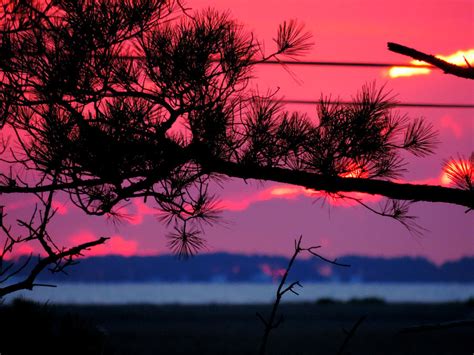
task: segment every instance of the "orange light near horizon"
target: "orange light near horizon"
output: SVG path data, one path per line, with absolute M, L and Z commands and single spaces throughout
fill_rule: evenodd
M 436 57 L 443 60 L 455 65 L 462 66 L 467 66 L 466 60 L 470 63 L 474 63 L 474 49 L 470 49 L 465 51 L 460 50 L 450 55 L 445 56 L 443 55 L 436 55 Z M 430 74 L 432 70 L 426 67 L 420 68 L 407 67 L 399 66 L 389 68 L 388 75 L 391 78 L 407 77 L 419 75 L 425 75 Z M 424 62 L 416 60 L 412 60 L 410 64 L 423 66 L 430 65 Z
M 274 282 L 278 281 L 285 273 L 287 269 L 281 268 L 275 268 L 271 266 L 271 265 L 267 263 L 264 263 L 259 265 L 261 272 L 267 276 L 271 277 L 273 282 Z

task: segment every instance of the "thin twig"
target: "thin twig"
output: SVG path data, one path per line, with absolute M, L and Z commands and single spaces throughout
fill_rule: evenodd
M 368 316 L 364 315 L 358 319 L 356 323 L 354 323 L 354 324 L 349 332 L 346 332 L 346 336 L 337 354 L 338 355 L 343 355 L 344 353 L 344 351 L 348 344 L 350 340 L 354 335 L 361 324 L 366 318 Z
M 103 244 L 108 238 L 101 237 L 99 239 L 89 242 L 81 244 L 71 248 L 55 254 L 51 255 L 40 260 L 25 279 L 17 283 L 1 288 L 0 289 L 0 298 L 8 294 L 19 290 L 26 289 L 30 290 L 36 286 L 45 286 L 42 284 L 35 284 L 34 282 L 37 277 L 48 265 L 53 264 L 64 258 L 79 255 L 83 251 L 97 245 Z M 52 285 L 47 285 L 50 287 Z
M 283 320 L 283 316 L 280 316 L 276 321 L 278 308 L 281 302 L 282 297 L 288 292 L 292 292 L 296 295 L 300 295 L 295 289 L 296 286 L 303 287 L 299 281 L 294 281 L 285 287 L 286 281 L 289 273 L 299 253 L 306 251 L 312 255 L 318 257 L 324 261 L 339 266 L 348 267 L 351 265 L 339 263 L 335 260 L 330 260 L 322 256 L 314 251 L 321 246 L 316 246 L 305 248 L 301 246 L 302 236 L 295 240 L 295 245 L 294 252 L 288 263 L 288 264 L 277 288 L 276 295 L 269 318 L 265 319 L 259 312 L 256 313 L 257 317 L 261 320 L 265 327 L 260 348 L 259 354 L 262 355 L 266 354 L 268 341 L 271 331 L 279 326 Z

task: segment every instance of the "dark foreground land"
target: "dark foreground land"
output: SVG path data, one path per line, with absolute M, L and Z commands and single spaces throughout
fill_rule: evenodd
M 265 314 L 271 309 L 269 305 L 235 306 L 161 306 L 141 305 L 119 306 L 44 306 L 39 309 L 17 301 L 17 305 L 0 307 L 0 351 L 2 355 L 27 353 L 32 354 L 54 353 L 67 354 L 231 354 L 257 354 L 263 327 L 255 315 L 257 311 Z M 342 303 L 324 302 L 308 304 L 283 304 L 280 310 L 284 317 L 283 323 L 271 333 L 268 354 L 337 354 L 345 338 L 344 329 L 349 330 L 362 315 L 367 316 L 347 345 L 343 354 L 474 354 L 474 326 L 467 326 L 403 334 L 399 332 L 402 328 L 418 324 L 442 322 L 474 318 L 474 305 L 472 301 L 467 303 L 437 304 L 387 304 L 380 302 L 358 302 Z M 8 344 L 14 342 L 18 345 L 9 348 Z M 23 340 L 15 340 L 14 332 Z M 97 344 L 103 348 L 96 353 Z M 85 342 L 91 345 L 87 350 Z M 33 345 L 36 351 L 30 352 Z

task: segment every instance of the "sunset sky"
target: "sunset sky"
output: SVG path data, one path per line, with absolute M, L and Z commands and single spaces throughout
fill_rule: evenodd
M 419 203 L 412 207 L 412 214 L 418 216 L 418 223 L 427 230 L 422 237 L 412 236 L 400 223 L 377 216 L 365 209 L 350 204 L 336 206 L 316 200 L 317 196 L 299 187 L 249 181 L 228 180 L 221 191 L 222 223 L 206 229 L 208 248 L 205 252 L 229 252 L 290 255 L 294 238 L 302 234 L 305 245 L 323 245 L 321 253 L 328 256 L 352 254 L 379 256 L 424 256 L 437 263 L 474 255 L 474 220 L 472 212 L 467 215 L 464 208 L 452 205 Z M 396 1 L 362 0 L 358 1 L 340 0 L 325 1 L 305 0 L 285 1 L 267 0 L 187 0 L 187 7 L 197 10 L 210 6 L 229 13 L 260 39 L 269 53 L 274 49 L 273 38 L 280 22 L 291 19 L 301 21 L 314 36 L 314 49 L 301 60 L 397 63 L 410 63 L 410 59 L 387 50 L 387 42 L 395 42 L 429 53 L 448 57 L 461 50 L 474 66 L 474 1 L 402 0 Z M 278 94 L 286 99 L 318 100 L 322 93 L 349 101 L 364 84 L 374 81 L 392 91 L 400 102 L 453 103 L 474 104 L 474 82 L 434 71 L 417 75 L 390 78 L 389 69 L 344 67 L 292 66 L 290 75 L 283 67 L 269 65 L 256 68 L 252 85 L 262 91 L 279 89 Z M 53 235 L 66 245 L 90 240 L 99 236 L 113 236 L 105 246 L 91 250 L 89 254 L 119 253 L 124 255 L 168 253 L 165 227 L 157 220 L 155 211 L 141 201 L 133 201 L 125 210 L 133 217 L 117 226 L 101 217 L 87 217 L 70 203 L 58 203 L 58 216 L 52 226 Z M 441 142 L 434 155 L 424 158 L 408 157 L 408 171 L 404 177 L 406 181 L 435 184 L 442 184 L 442 161 L 458 154 L 469 156 L 474 149 L 474 109 L 399 108 L 413 118 L 423 116 L 439 130 Z M 8 205 L 10 215 L 21 212 L 32 201 L 20 200 Z M 286 109 L 306 112 L 315 118 L 315 106 L 288 105 Z M 375 207 L 381 200 L 377 196 L 365 200 Z M 31 251 L 25 246 L 24 252 Z

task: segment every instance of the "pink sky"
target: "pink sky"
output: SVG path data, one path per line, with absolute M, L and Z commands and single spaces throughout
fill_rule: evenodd
M 320 205 L 312 194 L 297 187 L 229 181 L 220 194 L 224 209 L 222 224 L 207 229 L 208 252 L 228 251 L 233 252 L 288 255 L 292 252 L 293 239 L 302 233 L 305 245 L 323 245 L 322 253 L 331 256 L 354 254 L 381 256 L 424 256 L 438 263 L 464 256 L 474 256 L 474 219 L 460 207 L 447 205 L 419 203 L 412 208 L 412 213 L 419 217 L 419 223 L 428 230 L 422 237 L 414 237 L 398 223 L 375 215 L 360 207 Z M 211 6 L 221 10 L 229 10 L 232 16 L 263 41 L 269 53 L 273 48 L 272 38 L 282 20 L 295 19 L 301 21 L 314 36 L 315 48 L 302 60 L 321 60 L 409 63 L 409 60 L 386 49 L 386 42 L 392 41 L 435 54 L 449 55 L 459 50 L 473 49 L 473 1 L 400 0 L 395 2 L 373 0 L 353 1 L 344 0 L 322 1 L 286 1 L 188 0 L 187 5 L 195 9 Z M 386 69 L 368 69 L 329 67 L 291 67 L 292 71 L 298 80 L 293 79 L 283 68 L 275 66 L 261 66 L 255 72 L 254 86 L 262 90 L 279 88 L 279 94 L 289 99 L 317 100 L 322 92 L 348 100 L 366 83 L 375 80 L 397 94 L 401 102 L 417 102 L 474 103 L 474 86 L 472 82 L 437 72 L 413 77 L 390 79 Z M 166 230 L 154 216 L 154 211 L 139 201 L 127 206 L 127 212 L 136 214 L 129 221 L 116 225 L 101 218 L 86 217 L 68 202 L 57 204 L 60 213 L 53 226 L 53 231 L 65 245 L 97 236 L 113 236 L 110 242 L 95 253 L 145 254 L 168 253 L 165 236 Z M 421 159 L 410 158 L 409 172 L 404 176 L 408 180 L 440 182 L 442 161 L 459 153 L 468 155 L 474 150 L 473 133 L 473 110 L 400 108 L 412 117 L 425 116 L 440 132 L 441 143 L 433 156 Z M 287 109 L 305 111 L 312 115 L 315 107 L 292 105 Z M 20 213 L 24 206 L 18 202 L 19 207 L 9 214 Z

